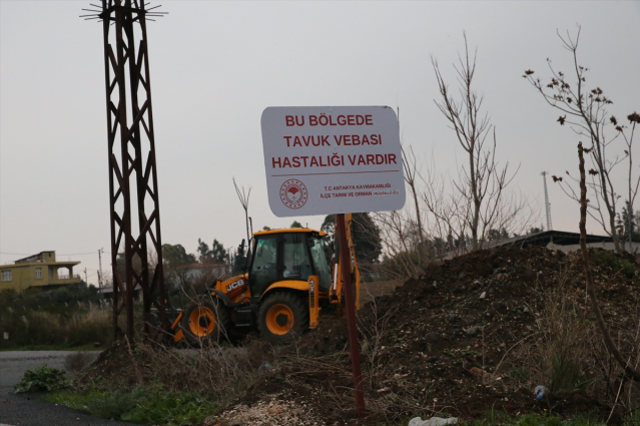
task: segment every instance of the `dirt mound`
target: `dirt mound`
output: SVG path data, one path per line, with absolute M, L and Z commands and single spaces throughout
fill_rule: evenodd
M 424 276 L 407 282 L 390 295 L 379 297 L 358 312 L 365 394 L 369 417 L 363 424 L 387 423 L 413 415 L 427 416 L 448 414 L 468 420 L 484 416 L 491 409 L 514 414 L 546 409 L 562 415 L 596 410 L 606 418 L 620 385 L 619 372 L 601 347 L 599 331 L 594 328 L 585 291 L 584 275 L 580 256 L 535 247 L 527 249 L 505 248 L 477 252 L 429 266 Z M 327 424 L 354 422 L 355 415 L 345 319 L 327 319 L 282 353 L 276 367 L 249 391 L 252 400 L 267 398 L 271 395 L 286 393 L 313 406 Z M 599 251 L 591 252 L 593 270 L 604 317 L 625 354 L 637 355 L 637 302 L 640 298 L 639 267 L 630 259 L 618 259 L 627 266 L 626 276 L 615 263 L 602 260 Z M 553 390 L 540 399 L 535 398 L 532 391 L 537 384 Z M 635 276 L 629 278 L 628 265 L 636 269 Z
M 466 421 L 484 417 L 490 409 L 514 415 L 546 410 L 563 416 L 592 411 L 606 420 L 615 404 L 610 423 L 619 423 L 624 413 L 640 403 L 638 388 L 630 385 L 604 348 L 586 296 L 582 261 L 579 254 L 568 254 L 536 247 L 524 249 L 511 247 L 477 252 L 429 266 L 421 278 L 409 280 L 390 294 L 376 297 L 358 312 L 363 380 L 368 418 L 356 421 L 345 319 L 324 318 L 319 327 L 286 347 L 272 348 L 265 341 L 249 339 L 239 348 L 209 347 L 188 356 L 171 348 L 161 352 L 144 346 L 130 348 L 125 343 L 105 351 L 82 380 L 86 384 L 124 380 L 123 386 L 161 381 L 169 388 L 197 390 L 208 393 L 227 409 L 202 424 L 223 425 L 263 416 L 260 425 L 286 425 L 290 417 L 301 424 L 303 418 L 311 424 L 405 424 L 411 416 L 456 416 Z M 640 345 L 640 274 L 637 261 L 597 250 L 590 252 L 592 271 L 605 320 L 623 355 L 636 362 Z M 545 396 L 537 400 L 532 391 L 538 384 L 548 387 Z

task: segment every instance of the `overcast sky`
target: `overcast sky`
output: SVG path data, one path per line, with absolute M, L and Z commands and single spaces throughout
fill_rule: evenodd
M 579 138 L 556 122 L 558 116 L 521 76 L 527 68 L 547 77 L 546 57 L 560 70 L 570 70 L 571 62 L 555 31 L 574 33 L 581 24 L 579 62 L 589 68 L 588 83 L 601 87 L 614 102 L 610 110 L 621 118 L 640 109 L 640 1 L 603 1 L 469 1 L 423 2 L 307 1 L 160 1 L 168 16 L 148 24 L 148 33 L 163 243 L 180 244 L 195 254 L 198 237 L 210 244 L 216 238 L 228 247 L 236 247 L 245 234 L 243 211 L 235 195 L 231 177 L 247 188 L 251 187 L 250 210 L 255 229 L 287 226 L 296 218 L 277 218 L 271 213 L 267 201 L 260 123 L 261 112 L 268 106 L 386 105 L 400 109 L 402 143 L 413 148 L 425 168 L 435 165 L 438 173 L 454 176 L 463 156 L 454 135 L 434 103 L 438 89 L 429 57 L 436 57 L 446 80 L 455 85 L 452 64 L 464 47 L 462 34 L 465 30 L 471 47 L 478 48 L 476 88 L 497 131 L 497 160 L 520 168 L 513 185 L 539 209 L 539 224 L 545 224 L 542 170 L 557 175 L 577 168 L 576 146 Z M 55 250 L 59 260 L 78 260 L 83 263 L 73 272 L 87 274 L 89 283 L 97 283 L 98 248 L 110 252 L 107 152 L 102 25 L 78 17 L 90 1 L 0 1 L 0 265 L 43 250 Z M 578 208 L 549 181 L 553 226 L 557 230 L 577 231 Z M 323 216 L 297 217 L 301 223 L 319 228 Z M 109 270 L 109 254 L 103 257 L 103 271 Z M 595 223 L 589 222 L 589 232 L 600 233 Z M 638 143 L 633 154 L 640 158 Z

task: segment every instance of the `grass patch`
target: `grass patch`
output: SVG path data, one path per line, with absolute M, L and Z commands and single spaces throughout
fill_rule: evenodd
M 183 425 L 196 424 L 219 411 L 234 399 L 242 395 L 257 378 L 264 374 L 258 367 L 265 360 L 272 361 L 268 346 L 260 341 L 255 341 L 251 348 L 241 347 L 224 347 L 212 342 L 204 342 L 200 350 L 182 351 L 156 344 L 146 344 L 130 345 L 125 342 L 120 342 L 102 353 L 95 364 L 84 370 L 81 366 L 87 361 L 79 358 L 76 362 L 82 372 L 76 379 L 73 390 L 64 390 L 47 395 L 44 400 L 70 407 L 97 417 L 111 418 L 132 423 L 151 425 Z M 70 365 L 74 363 L 71 355 L 67 360 Z
M 595 413 L 587 413 L 569 418 L 562 418 L 544 411 L 540 414 L 536 413 L 530 413 L 517 416 L 509 416 L 507 413 L 495 410 L 490 410 L 483 419 L 475 420 L 466 422 L 460 418 L 456 426 L 605 426 L 606 424 L 603 420 L 599 420 Z M 640 415 L 627 419 L 621 426 L 638 426 L 640 423 Z M 403 418 L 396 425 L 407 425 L 414 416 Z M 422 415 L 422 419 L 427 420 L 431 417 Z M 437 417 L 448 418 L 449 416 L 442 414 Z
M 27 345 L 16 347 L 4 348 L 0 349 L 0 352 L 17 351 L 71 351 L 101 351 L 105 348 L 96 348 L 93 344 L 89 344 L 76 346 L 72 346 L 65 344 L 41 345 Z
M 221 408 L 213 401 L 202 396 L 187 392 L 178 392 L 166 391 L 163 386 L 157 385 L 135 387 L 127 391 L 118 390 L 112 391 L 104 391 L 93 389 L 84 393 L 77 393 L 65 391 L 56 392 L 48 395 L 44 398 L 46 401 L 67 406 L 101 418 L 112 418 L 118 420 L 147 425 L 160 424 L 171 426 L 178 426 L 197 423 Z
M 519 416 L 512 417 L 508 416 L 504 413 L 489 413 L 485 419 L 478 420 L 471 422 L 466 422 L 459 423 L 463 426 L 604 426 L 605 423 L 589 413 L 571 418 L 563 419 L 559 417 L 545 413 L 541 414 L 537 414 L 531 413 Z
M 599 265 L 611 268 L 615 273 L 620 273 L 630 279 L 634 276 L 636 268 L 633 262 L 627 259 L 623 258 L 608 250 L 597 249 L 590 249 L 594 256 L 596 261 Z
M 112 343 L 113 337 L 111 316 L 112 308 L 109 302 L 102 299 L 95 288 L 80 284 L 47 291 L 40 289 L 30 289 L 21 293 L 7 290 L 0 291 L 0 335 L 6 333 L 8 339 L 0 339 L 0 348 L 7 349 L 25 348 L 45 350 L 68 349 L 95 344 L 107 347 Z
M 530 376 L 529 372 L 525 369 L 521 367 L 514 367 L 510 370 L 509 375 L 510 377 L 516 380 L 525 381 L 529 380 Z

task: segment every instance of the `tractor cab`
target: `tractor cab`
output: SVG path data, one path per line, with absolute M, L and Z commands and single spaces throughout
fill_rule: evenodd
M 254 234 L 252 241 L 252 257 L 248 272 L 248 282 L 253 304 L 259 302 L 266 290 L 275 282 L 296 281 L 307 282 L 310 276 L 318 276 L 318 289 L 322 292 L 327 292 L 331 285 L 331 271 L 325 252 L 324 233 L 305 228 L 292 228 L 290 229 L 261 231 Z

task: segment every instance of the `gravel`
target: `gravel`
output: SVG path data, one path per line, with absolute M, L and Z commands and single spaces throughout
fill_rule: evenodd
M 239 404 L 219 415 L 208 418 L 202 423 L 205 426 L 318 426 L 327 424 L 314 413 L 312 406 L 296 401 L 287 401 L 282 399 L 282 394 L 271 395 L 270 401 L 262 400 L 251 406 Z

